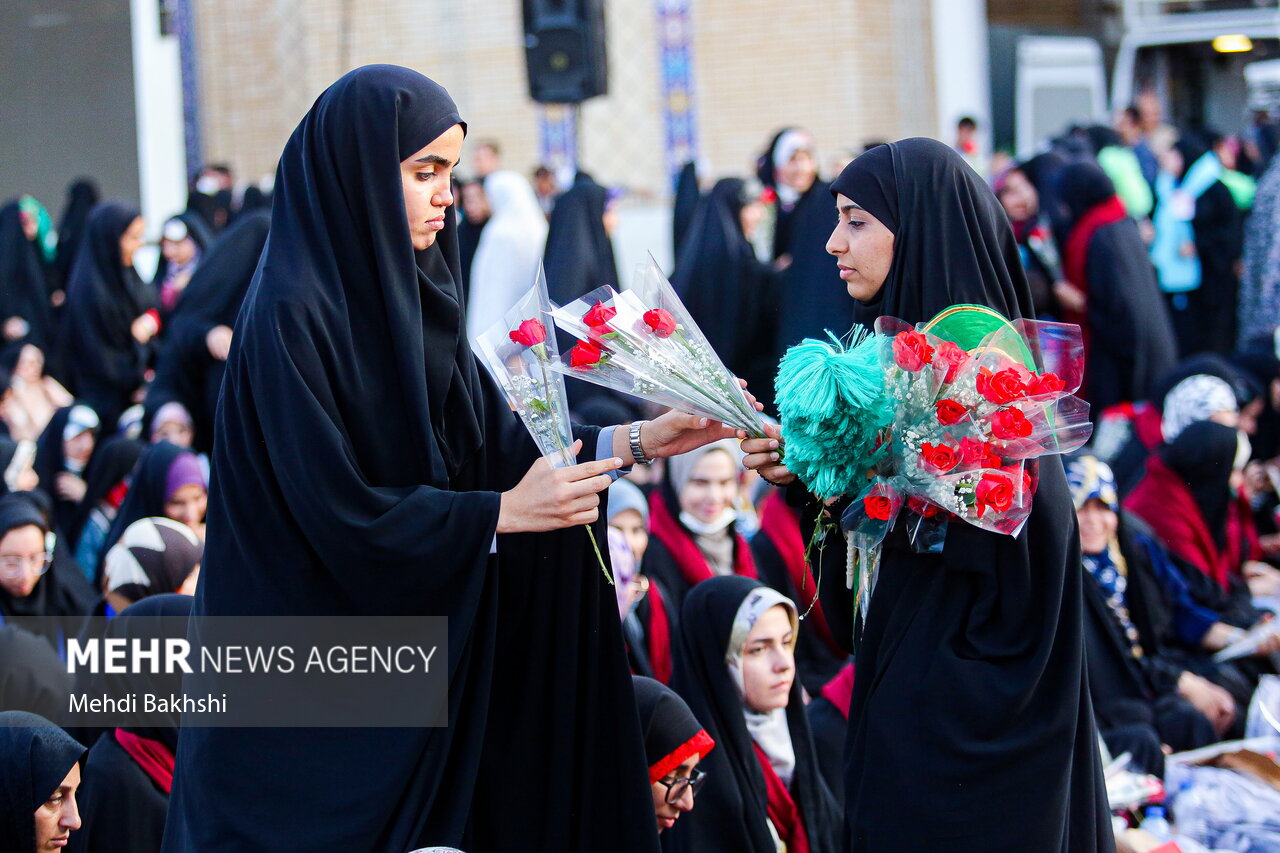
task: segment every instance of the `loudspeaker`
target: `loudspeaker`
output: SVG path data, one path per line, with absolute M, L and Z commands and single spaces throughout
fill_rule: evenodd
M 523 0 L 526 59 L 530 93 L 533 100 L 543 103 L 576 103 L 607 92 L 607 70 L 605 42 L 604 0 Z

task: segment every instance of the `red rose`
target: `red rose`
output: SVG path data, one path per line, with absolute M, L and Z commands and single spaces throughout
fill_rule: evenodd
M 1008 440 L 1028 437 L 1032 432 L 1034 427 L 1019 408 L 1008 408 L 997 412 L 990 417 L 991 432 L 997 439 Z
M 776 192 L 770 187 L 765 187 L 761 192 L 759 198 L 760 202 L 766 205 L 770 205 L 776 202 L 777 198 Z
M 959 464 L 960 458 L 955 448 L 945 444 L 936 445 L 928 443 L 923 443 L 921 451 L 921 457 L 926 467 L 935 473 L 945 473 L 953 469 Z
M 994 373 L 989 369 L 983 366 L 979 371 L 976 381 L 976 389 L 987 401 L 1000 405 L 1006 405 L 1026 395 L 1026 388 L 1016 368 L 1007 368 Z
M 967 467 L 990 468 L 998 468 L 1002 462 L 999 457 L 994 451 L 990 444 L 967 437 L 962 439 L 958 450 L 961 461 Z
M 960 403 L 952 399 L 942 399 L 936 405 L 936 410 L 937 418 L 940 424 L 946 426 L 954 425 L 964 418 L 967 413 L 967 409 Z
M 934 349 L 928 344 L 926 336 L 916 331 L 904 331 L 897 334 L 893 341 L 892 348 L 895 361 L 900 368 L 910 371 L 917 371 L 933 360 Z
M 644 321 L 653 331 L 658 338 L 666 338 L 671 336 L 677 328 L 677 322 L 671 313 L 662 309 L 653 309 L 644 313 L 643 317 Z
M 595 342 L 579 340 L 570 352 L 570 366 L 575 369 L 587 369 L 598 365 L 603 356 L 603 348 Z
M 1065 382 L 1054 373 L 1046 373 L 1042 375 L 1034 375 L 1028 385 L 1027 392 L 1029 396 L 1036 396 L 1061 393 L 1065 387 Z
M 583 317 L 583 322 L 592 329 L 598 331 L 603 328 L 607 329 L 607 324 L 617 315 L 617 310 L 611 307 L 607 307 L 601 302 L 597 302 Z
M 547 335 L 546 328 L 540 320 L 534 318 L 523 321 L 516 330 L 509 333 L 509 337 L 513 342 L 526 347 L 531 347 L 544 342 Z
M 982 518 L 988 508 L 998 512 L 1005 512 L 1011 507 L 1014 495 L 1013 485 L 1009 477 L 1003 474 L 986 473 L 975 487 L 975 506 L 978 518 Z
M 869 519 L 880 521 L 888 521 L 892 514 L 893 504 L 889 497 L 879 494 L 870 494 L 863 498 L 864 509 Z
M 937 347 L 935 363 L 946 364 L 947 370 L 943 380 L 944 385 L 954 381 L 961 370 L 971 358 L 966 351 L 951 341 L 944 341 Z
M 936 505 L 918 497 L 911 497 L 908 501 L 908 509 L 925 518 L 932 518 L 939 514 L 940 508 Z

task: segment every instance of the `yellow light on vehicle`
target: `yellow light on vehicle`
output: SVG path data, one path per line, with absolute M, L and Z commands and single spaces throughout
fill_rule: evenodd
M 1214 50 L 1221 53 L 1229 53 L 1248 52 L 1253 49 L 1253 42 L 1248 36 L 1241 34 L 1220 35 L 1213 39 L 1212 45 Z

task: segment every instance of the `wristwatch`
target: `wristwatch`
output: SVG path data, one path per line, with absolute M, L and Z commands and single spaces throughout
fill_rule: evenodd
M 629 435 L 629 442 L 633 458 L 636 464 L 646 465 L 651 463 L 654 460 L 646 456 L 643 451 L 640 438 L 641 428 L 647 421 L 634 421 L 630 426 Z

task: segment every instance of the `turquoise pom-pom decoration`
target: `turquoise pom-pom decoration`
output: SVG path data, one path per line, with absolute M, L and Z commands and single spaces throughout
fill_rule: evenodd
M 809 338 L 789 349 L 781 361 L 776 382 L 776 398 L 781 418 L 786 464 L 818 497 L 825 499 L 862 492 L 867 482 L 867 471 L 877 463 L 876 437 L 892 420 L 893 407 L 887 402 L 880 358 L 879 337 L 859 331 L 846 346 L 832 334 L 829 342 Z

